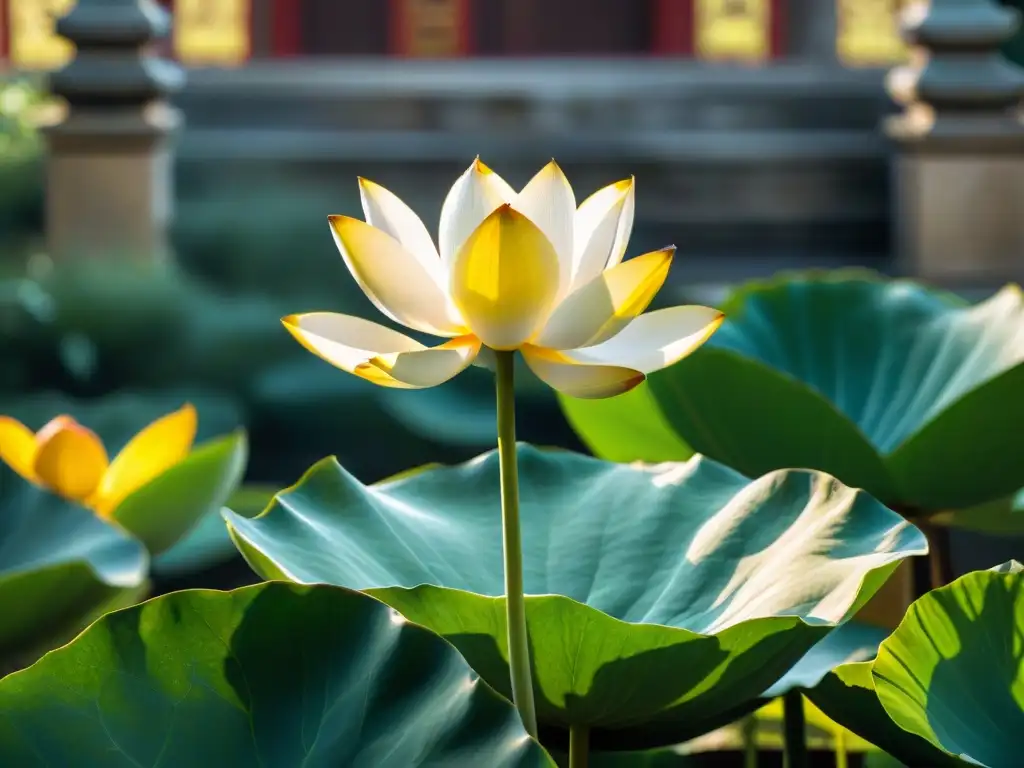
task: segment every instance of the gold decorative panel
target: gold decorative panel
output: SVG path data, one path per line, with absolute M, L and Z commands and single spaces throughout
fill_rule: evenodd
M 695 50 L 699 58 L 714 60 L 760 61 L 771 57 L 772 20 L 772 0 L 695 0 Z
M 236 66 L 242 64 L 249 58 L 251 29 L 250 22 L 250 0 L 174 0 L 174 49 L 176 57 L 184 64 L 196 66 Z
M 916 4 L 916 0 L 837 0 L 837 57 L 846 65 L 856 67 L 889 66 L 904 62 L 908 57 L 909 49 L 900 36 L 900 15 L 904 8 Z
M 397 17 L 397 46 L 399 54 L 416 57 L 448 57 L 464 55 L 466 46 L 466 32 L 467 0 L 398 0 L 391 6 Z
M 63 67 L 74 55 L 74 45 L 56 34 L 56 21 L 69 12 L 75 6 L 75 0 L 8 0 L 9 55 L 12 66 L 18 69 L 51 71 Z

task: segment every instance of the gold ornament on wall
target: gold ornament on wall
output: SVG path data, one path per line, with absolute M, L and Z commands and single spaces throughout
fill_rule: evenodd
M 56 21 L 69 13 L 75 5 L 75 0 L 8 0 L 9 55 L 12 66 L 17 69 L 35 71 L 52 71 L 62 68 L 73 57 L 75 48 L 71 42 L 59 36 L 56 31 Z
M 466 47 L 465 34 L 466 15 L 468 11 L 467 0 L 398 0 L 393 5 L 393 11 L 396 15 L 397 31 L 396 46 L 400 54 L 415 57 L 447 57 L 463 55 Z
M 236 66 L 246 62 L 250 54 L 250 0 L 174 0 L 174 51 L 177 58 L 184 64 L 196 66 Z
M 695 0 L 695 47 L 698 58 L 712 60 L 761 62 L 771 57 L 772 18 L 772 0 Z
M 917 4 L 914 0 L 837 0 L 837 56 L 842 63 L 855 67 L 889 66 L 907 61 L 910 47 L 902 40 L 900 30 L 900 17 L 904 9 Z

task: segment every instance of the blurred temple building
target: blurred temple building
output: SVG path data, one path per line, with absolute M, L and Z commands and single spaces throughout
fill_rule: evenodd
M 521 182 L 551 156 L 558 158 L 582 196 L 605 183 L 634 173 L 638 178 L 640 248 L 676 241 L 683 253 L 751 258 L 770 255 L 765 272 L 787 264 L 879 263 L 890 252 L 889 147 L 879 125 L 893 108 L 882 85 L 885 72 L 909 56 L 899 33 L 898 16 L 907 0 L 166 0 L 175 24 L 165 52 L 189 68 L 188 83 L 178 98 L 188 121 L 177 152 L 179 198 L 194 199 L 267 184 L 322 191 L 326 212 L 356 210 L 355 175 L 368 176 L 396 190 L 432 221 L 447 185 L 477 153 L 512 181 Z M 4 53 L 15 69 L 54 70 L 71 56 L 70 45 L 54 34 L 54 20 L 74 6 L 74 0 L 0 0 L 5 12 Z

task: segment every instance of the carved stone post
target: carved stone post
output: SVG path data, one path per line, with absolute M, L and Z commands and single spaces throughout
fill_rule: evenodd
M 907 10 L 903 18 L 903 36 L 916 47 L 913 63 L 890 74 L 890 91 L 905 106 L 902 114 L 887 121 L 885 131 L 895 143 L 893 220 L 898 258 L 903 272 L 942 283 L 986 284 L 1024 277 L 1024 126 L 1020 110 L 1024 71 L 1002 58 L 998 47 L 1013 35 L 1019 23 L 1018 13 L 991 0 L 930 0 Z
M 152 261 L 163 259 L 167 253 L 166 231 L 173 204 L 173 188 L 171 139 L 182 121 L 178 112 L 165 97 L 184 83 L 183 72 L 173 63 L 156 57 L 153 43 L 170 30 L 170 16 L 152 0 L 78 0 L 76 7 L 56 24 L 58 33 L 76 44 L 77 54 L 67 66 L 50 77 L 51 92 L 66 99 L 67 109 L 60 120 L 44 127 L 49 149 L 47 177 L 47 232 L 49 252 L 57 259 L 97 256 Z

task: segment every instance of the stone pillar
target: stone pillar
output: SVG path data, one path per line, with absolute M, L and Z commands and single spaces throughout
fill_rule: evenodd
M 893 215 L 897 255 L 902 272 L 932 281 L 963 285 L 985 285 L 1024 278 L 1024 124 L 1020 108 L 1024 85 L 1024 72 L 999 54 L 999 46 L 1013 35 L 1019 24 L 1019 13 L 992 0 L 930 0 L 908 9 L 903 18 L 903 35 L 915 48 L 911 64 L 890 73 L 889 89 L 905 110 L 885 123 L 885 131 L 895 145 Z
M 49 252 L 57 259 L 97 257 L 151 261 L 163 260 L 168 252 L 166 233 L 173 203 L 172 139 L 181 122 L 179 112 L 168 103 L 167 95 L 184 84 L 183 72 L 173 63 L 156 57 L 154 42 L 167 35 L 170 28 L 170 16 L 152 0 L 79 0 L 74 9 L 57 23 L 57 32 L 77 45 L 77 55 L 67 66 L 50 76 L 50 91 L 66 100 L 66 109 L 59 119 L 43 127 L 49 150 L 47 165 L 47 236 Z

